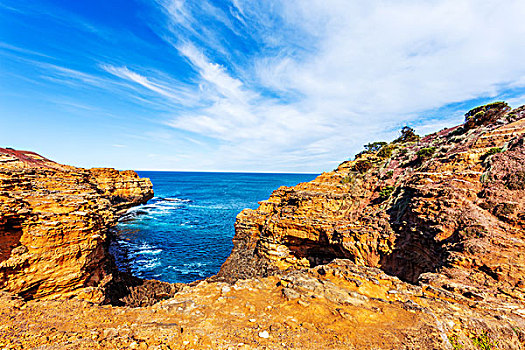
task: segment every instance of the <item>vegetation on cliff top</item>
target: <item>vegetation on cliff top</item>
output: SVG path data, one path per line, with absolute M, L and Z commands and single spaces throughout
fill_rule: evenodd
M 501 101 L 497 101 L 481 106 L 472 109 L 465 114 L 465 122 L 464 129 L 469 130 L 477 126 L 492 124 L 510 110 L 512 108 L 505 102 Z
M 406 126 L 401 129 L 401 136 L 394 140 L 393 143 L 401 143 L 412 142 L 416 142 L 420 140 L 420 136 L 416 134 L 414 129 L 408 126 Z
M 511 108 L 505 101 L 497 101 L 488 104 L 476 107 L 468 111 L 465 115 L 465 123 L 449 133 L 448 137 L 458 136 L 475 126 L 485 125 L 493 123 L 508 112 Z M 390 143 L 379 141 L 369 143 L 364 146 L 364 150 L 356 154 L 354 159 L 356 161 L 366 155 L 374 154 L 381 159 L 386 159 L 391 157 L 396 148 L 396 144 L 400 144 L 416 142 L 420 141 L 421 137 L 417 135 L 414 129 L 408 126 L 404 126 L 400 131 L 401 135 Z M 431 146 L 419 149 L 416 154 L 420 160 L 430 159 L 436 151 L 436 147 Z M 364 172 L 370 169 L 368 166 L 369 160 L 359 160 L 360 164 L 355 166 L 356 170 L 360 172 Z M 493 147 L 482 156 L 482 161 L 494 154 L 502 152 L 503 147 Z M 404 154 L 407 152 L 402 149 L 399 154 Z

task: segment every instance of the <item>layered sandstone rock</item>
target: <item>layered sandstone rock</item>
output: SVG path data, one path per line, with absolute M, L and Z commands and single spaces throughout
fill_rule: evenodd
M 130 171 L 120 172 L 113 169 L 97 169 L 87 170 L 59 164 L 31 152 L 0 148 L 0 289 L 16 293 L 26 299 L 76 295 L 98 303 L 105 299 L 104 288 L 113 278 L 113 266 L 107 250 L 108 229 L 116 223 L 116 210 L 145 202 L 153 195 L 151 182 L 147 179 L 142 179 Z
M 365 154 L 353 161 L 344 162 L 334 171 L 322 174 L 314 181 L 276 190 L 268 200 L 260 203 L 258 210 L 244 210 L 237 218 L 233 253 L 218 274 L 230 280 L 263 275 L 277 269 L 317 266 L 336 258 L 346 258 L 360 265 L 377 267 L 408 282 L 416 282 L 421 275 L 428 272 L 439 272 L 452 274 L 456 271 L 468 271 L 477 282 L 485 281 L 493 287 L 492 292 L 502 288 L 523 295 L 521 278 L 525 275 L 525 259 L 522 255 L 524 231 L 525 112 L 524 107 L 511 111 L 504 107 L 491 123 L 469 128 L 462 126 L 444 130 L 428 136 L 417 142 L 399 142 L 386 145 L 380 151 Z
M 119 210 L 123 210 L 139 204 L 145 204 L 149 199 L 153 198 L 153 191 L 151 181 L 146 178 L 140 178 L 135 172 L 130 170 L 124 171 L 119 171 L 109 168 L 93 168 L 89 170 L 96 182 L 98 188 L 104 191 L 103 196 L 111 201 L 112 206 Z

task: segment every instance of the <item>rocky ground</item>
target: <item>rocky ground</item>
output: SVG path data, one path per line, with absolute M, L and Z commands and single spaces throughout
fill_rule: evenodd
M 465 124 L 420 139 L 407 128 L 399 139 L 389 144 L 369 144 L 367 151 L 311 182 L 278 190 L 256 210 L 244 210 L 237 218 L 233 252 L 216 277 L 188 285 L 173 285 L 135 279 L 117 274 L 105 249 L 108 231 L 120 211 L 151 196 L 149 183 L 133 174 L 101 169 L 87 170 L 59 165 L 32 153 L 0 148 L 0 248 L 0 284 L 4 291 L 0 297 L 0 349 L 430 349 L 525 349 L 525 140 L 525 106 L 512 110 L 505 103 L 494 103 L 468 112 Z M 126 306 L 100 305 L 109 302 Z
M 336 260 L 330 264 L 311 269 L 292 271 L 281 275 L 257 279 L 240 280 L 233 284 L 203 281 L 193 286 L 186 286 L 173 297 L 152 306 L 135 308 L 126 307 L 102 306 L 77 300 L 24 301 L 4 295 L 1 305 L 0 347 L 10 349 L 291 349 L 459 349 L 458 344 L 464 344 L 463 349 L 521 349 L 525 340 L 523 309 L 493 305 L 479 301 L 454 300 L 445 295 L 437 295 L 434 290 L 405 283 L 377 269 L 357 266 L 347 260 Z M 474 345 L 476 341 L 493 347 L 484 348 Z

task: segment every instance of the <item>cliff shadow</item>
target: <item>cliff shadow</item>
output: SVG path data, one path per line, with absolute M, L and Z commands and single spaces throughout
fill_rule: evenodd
M 305 258 L 310 262 L 310 267 L 313 267 L 329 263 L 333 260 L 338 258 L 354 260 L 355 256 L 341 246 L 337 243 L 330 243 L 326 232 L 322 231 L 319 234 L 319 239 L 314 241 L 309 239 L 303 238 L 291 237 L 287 239 L 286 245 L 295 257 L 299 259 Z
M 0 262 L 7 260 L 11 256 L 12 252 L 16 247 L 20 246 L 20 241 L 22 234 L 22 225 L 23 219 L 19 217 L 6 217 L 0 221 Z
M 104 268 L 106 272 L 112 275 L 111 281 L 104 287 L 105 293 L 105 299 L 104 303 L 116 306 L 138 307 L 149 306 L 172 296 L 179 291 L 184 284 L 180 283 L 172 283 L 155 280 L 148 280 L 137 277 L 132 274 L 130 266 L 132 259 L 128 256 L 128 252 L 124 250 L 120 250 L 115 244 L 118 234 L 115 229 L 110 229 L 108 235 L 108 240 L 104 248 L 106 252 L 105 256 L 107 257 Z M 117 257 L 119 261 L 117 265 Z
M 392 252 L 382 256 L 377 266 L 387 273 L 397 277 L 406 282 L 415 284 L 421 274 L 429 272 L 435 272 L 437 268 L 443 265 L 446 251 L 443 244 L 449 243 L 449 239 L 456 239 L 453 237 L 444 241 L 435 241 L 437 231 L 430 226 L 429 223 L 422 220 L 411 210 L 413 200 L 416 195 L 415 191 L 412 189 L 405 188 L 400 196 L 396 198 L 394 205 L 387 211 L 390 227 L 394 230 L 396 237 L 394 243 L 394 248 Z

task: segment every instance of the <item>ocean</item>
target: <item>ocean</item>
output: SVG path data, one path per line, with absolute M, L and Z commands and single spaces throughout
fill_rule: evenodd
M 291 186 L 314 179 L 318 175 L 312 174 L 225 173 L 179 172 L 162 172 L 138 171 L 139 176 L 151 178 L 156 196 L 146 204 L 131 208 L 120 220 L 116 228 L 117 238 L 110 247 L 120 269 L 127 271 L 140 278 L 153 279 L 174 283 L 179 282 L 187 283 L 215 275 L 231 252 L 235 218 L 240 211 L 246 208 L 256 209 L 259 201 L 266 200 L 274 190 L 281 186 Z

